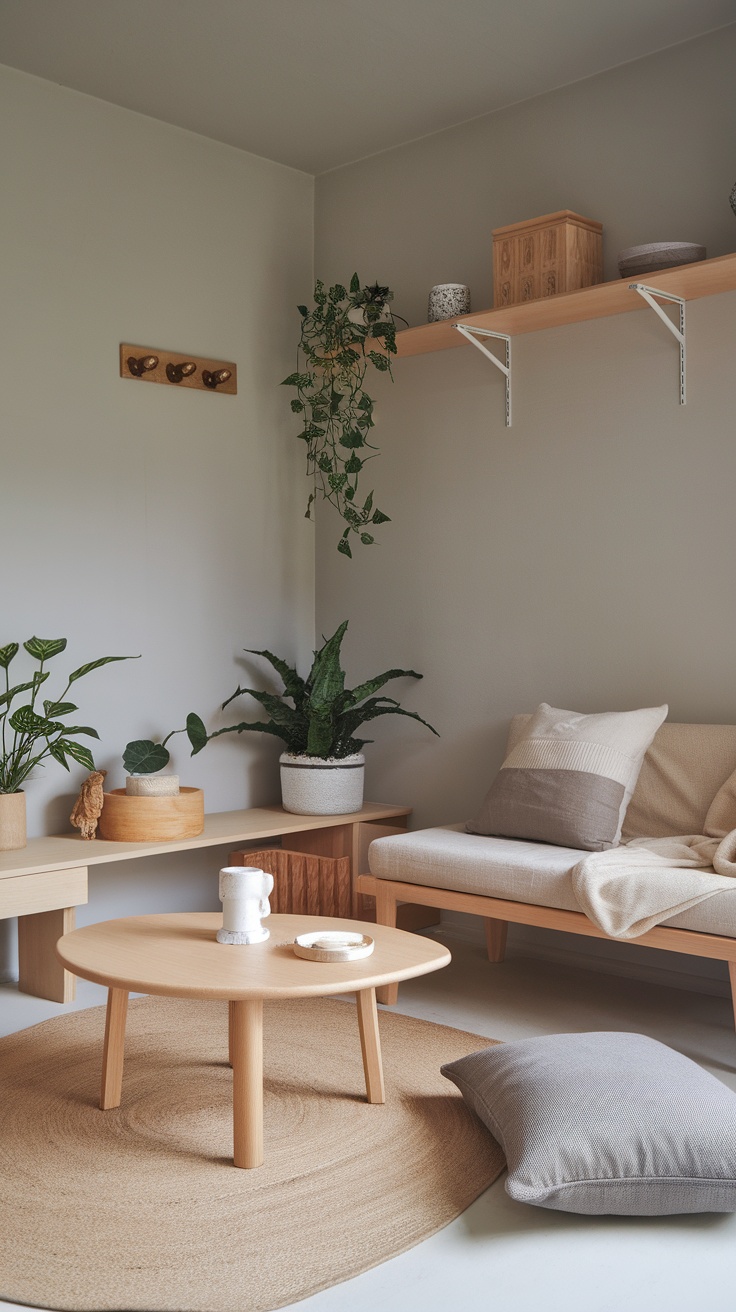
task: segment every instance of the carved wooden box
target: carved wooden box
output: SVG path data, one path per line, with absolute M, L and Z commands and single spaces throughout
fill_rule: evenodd
M 494 308 L 526 302 L 589 286 L 603 281 L 602 240 L 602 223 L 564 210 L 528 221 L 509 225 L 493 230 L 493 266 Z

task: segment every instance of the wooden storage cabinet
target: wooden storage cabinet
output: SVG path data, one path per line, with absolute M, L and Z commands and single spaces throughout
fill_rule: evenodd
M 601 282 L 603 277 L 602 238 L 602 223 L 565 210 L 520 223 L 509 225 L 493 231 L 493 268 L 494 304 L 496 308 L 524 303 L 579 289 Z

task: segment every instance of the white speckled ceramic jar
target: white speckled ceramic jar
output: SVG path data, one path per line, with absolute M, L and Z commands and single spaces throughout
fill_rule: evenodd
M 461 284 L 441 284 L 433 287 L 429 293 L 428 310 L 428 321 L 432 322 L 451 318 L 469 313 L 471 308 L 469 287 Z
M 283 753 L 280 758 L 282 799 L 283 809 L 293 813 L 311 815 L 347 814 L 361 810 L 363 799 L 365 757 L 360 753 L 340 759 L 322 759 L 308 756 Z
M 126 776 L 126 791 L 127 796 L 148 797 L 177 796 L 180 791 L 179 776 L 172 774 L 134 774 Z

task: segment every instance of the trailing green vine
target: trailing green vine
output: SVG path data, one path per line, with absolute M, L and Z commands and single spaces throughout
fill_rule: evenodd
M 365 465 L 379 450 L 367 438 L 373 426 L 374 403 L 363 386 L 369 363 L 379 372 L 391 374 L 391 355 L 396 353 L 394 316 L 387 308 L 394 295 L 389 288 L 375 285 L 362 287 L 355 273 L 348 289 L 338 283 L 326 290 L 323 281 L 315 282 L 314 307 L 298 306 L 302 318 L 300 348 L 305 366 L 288 376 L 282 384 L 297 389 L 297 397 L 291 401 L 291 411 L 304 417 L 300 438 L 307 445 L 307 474 L 313 481 L 305 516 L 310 519 L 314 502 L 319 496 L 333 505 L 346 523 L 337 550 L 351 558 L 350 535 L 355 535 L 364 546 L 374 544 L 373 526 L 389 521 L 389 517 L 375 506 L 372 490 L 361 504 L 358 497 L 359 477 Z

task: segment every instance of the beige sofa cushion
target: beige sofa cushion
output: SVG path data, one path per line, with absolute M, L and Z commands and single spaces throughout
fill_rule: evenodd
M 667 705 L 620 712 L 584 714 L 541 703 L 524 727 L 521 736 L 503 762 L 478 813 L 465 826 L 470 833 L 550 843 L 600 852 L 618 844 L 628 803 L 633 792 L 647 748 L 667 715 Z
M 375 876 L 395 881 L 500 898 L 506 900 L 575 911 L 581 910 L 572 891 L 571 869 L 588 854 L 580 850 L 518 840 L 481 836 L 465 833 L 462 826 L 444 826 L 373 840 L 368 850 L 369 868 Z M 672 926 L 736 938 L 736 896 L 733 891 L 716 895 L 664 923 Z
M 686 724 L 666 722 L 659 729 L 645 756 L 636 786 L 627 810 L 621 838 L 703 834 L 706 815 L 718 790 L 736 767 L 736 725 Z M 519 740 L 530 715 L 516 715 L 511 721 L 507 752 L 511 751 Z

